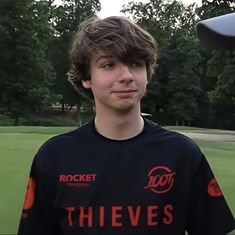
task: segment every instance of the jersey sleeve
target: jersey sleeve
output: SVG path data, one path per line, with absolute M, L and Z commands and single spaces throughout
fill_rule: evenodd
M 35 157 L 31 167 L 29 178 L 23 206 L 20 222 L 18 230 L 18 235 L 32 235 L 41 234 L 39 235 L 59 234 L 58 231 L 55 231 L 56 226 L 54 226 L 54 217 L 52 212 L 53 210 L 52 205 L 50 202 L 50 196 L 48 191 L 45 185 L 45 179 L 41 173 Z
M 235 221 L 216 179 L 204 155 L 203 154 L 199 166 L 195 172 L 192 179 L 192 191 L 190 203 L 190 208 L 188 216 L 188 220 L 187 231 L 190 235 L 211 234 L 216 235 L 223 235 L 227 234 L 235 228 Z

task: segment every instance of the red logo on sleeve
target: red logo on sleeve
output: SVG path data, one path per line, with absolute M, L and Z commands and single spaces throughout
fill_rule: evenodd
M 152 191 L 158 194 L 160 194 L 168 192 L 172 187 L 174 183 L 174 176 L 176 173 L 171 171 L 168 167 L 162 166 L 156 166 L 149 171 L 148 176 L 148 182 L 147 186 L 144 187 L 144 189 L 148 189 L 148 188 Z
M 26 210 L 30 209 L 33 205 L 35 198 L 35 194 L 36 182 L 30 177 L 28 181 L 27 191 L 25 197 L 24 206 L 23 204 L 23 209 Z
M 209 195 L 213 197 L 217 197 L 222 196 L 222 192 L 220 188 L 216 179 L 215 180 L 215 176 L 210 182 L 208 185 L 208 186 L 207 190 Z

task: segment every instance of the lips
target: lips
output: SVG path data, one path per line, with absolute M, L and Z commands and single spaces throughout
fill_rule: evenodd
M 130 93 L 137 92 L 137 90 L 135 89 L 124 89 L 120 90 L 115 90 L 111 92 L 113 93 Z
M 134 89 L 124 89 L 122 90 L 116 90 L 112 92 L 112 93 L 117 95 L 118 97 L 125 98 L 131 97 L 138 91 Z

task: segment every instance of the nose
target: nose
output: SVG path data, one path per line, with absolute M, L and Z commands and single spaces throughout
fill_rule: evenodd
M 118 80 L 120 81 L 118 82 L 123 82 L 128 83 L 132 82 L 134 78 L 134 75 L 132 70 L 130 66 L 129 65 L 121 64 L 120 69 L 121 72 Z

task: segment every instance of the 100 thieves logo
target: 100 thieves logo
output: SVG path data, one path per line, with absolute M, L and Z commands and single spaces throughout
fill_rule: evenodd
M 149 171 L 148 176 L 148 182 L 144 189 L 149 189 L 154 192 L 158 194 L 160 194 L 168 192 L 172 187 L 174 183 L 174 177 L 176 173 L 171 171 L 168 167 L 162 166 L 156 166 Z

